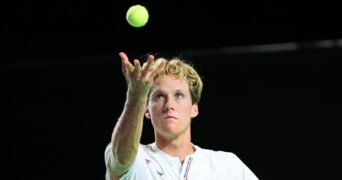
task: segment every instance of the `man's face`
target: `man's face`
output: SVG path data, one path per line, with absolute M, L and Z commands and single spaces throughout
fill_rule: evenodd
M 152 88 L 150 94 L 147 108 L 146 113 L 146 118 L 151 119 L 155 130 L 158 134 L 162 134 L 164 136 L 175 137 L 179 135 L 190 129 L 191 118 L 198 116 L 198 104 L 192 104 L 191 96 L 188 83 L 185 79 L 176 77 L 177 76 L 165 75 L 166 76 L 161 75 L 154 80 Z

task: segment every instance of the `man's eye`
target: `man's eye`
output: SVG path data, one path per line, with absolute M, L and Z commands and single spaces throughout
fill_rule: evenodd
M 184 95 L 181 93 L 176 93 L 176 97 L 178 98 L 182 98 Z
M 157 99 L 161 99 L 165 97 L 161 94 L 159 94 L 155 96 Z

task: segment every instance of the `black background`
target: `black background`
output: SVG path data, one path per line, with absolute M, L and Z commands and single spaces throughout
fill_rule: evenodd
M 148 52 L 160 56 L 181 56 L 194 62 L 205 82 L 199 116 L 193 122 L 193 142 L 203 147 L 234 152 L 253 170 L 260 179 L 334 179 L 339 173 L 338 145 L 340 140 L 339 123 L 341 116 L 341 30 L 337 5 L 326 2 L 302 4 L 289 2 L 253 1 L 226 2 L 218 1 L 99 1 L 63 1 L 11 1 L 2 6 L 1 49 L 2 96 L 1 131 L 5 140 L 2 146 L 5 165 L 5 179 L 104 179 L 104 149 L 109 141 L 114 124 L 122 109 L 126 91 L 118 51 L 126 51 L 131 58 L 143 58 Z M 130 27 L 125 20 L 125 13 L 129 6 L 138 3 L 143 4 L 149 9 L 150 17 L 148 24 L 141 28 Z M 142 142 L 147 143 L 153 141 L 153 130 L 146 120 Z M 273 52 L 271 47 L 288 43 L 296 44 L 296 48 Z M 324 40 L 328 40 L 328 46 L 321 45 Z
M 221 1 L 217 0 L 207 1 L 147 1 L 79 0 L 44 1 L 40 0 L 26 1 L 4 1 L 2 8 L 2 29 L 1 42 L 4 46 L 1 54 L 4 58 L 36 56 L 56 56 L 112 53 L 120 50 L 145 52 L 165 50 L 169 52 L 186 49 L 271 43 L 293 42 L 341 38 L 341 30 L 339 5 L 328 1 L 320 2 L 275 2 L 266 0 L 258 1 Z M 150 15 L 149 22 L 143 28 L 132 28 L 126 21 L 125 17 L 127 9 L 134 4 L 141 4 L 147 7 Z

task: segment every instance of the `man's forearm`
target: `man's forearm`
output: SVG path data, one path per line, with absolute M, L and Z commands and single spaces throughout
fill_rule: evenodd
M 132 96 L 130 97 L 128 96 L 122 113 L 117 122 L 113 131 L 112 138 L 112 150 L 116 161 L 123 165 L 131 164 L 134 160 L 138 149 L 142 133 L 144 116 L 146 108 L 147 97 L 141 97 L 135 98 Z

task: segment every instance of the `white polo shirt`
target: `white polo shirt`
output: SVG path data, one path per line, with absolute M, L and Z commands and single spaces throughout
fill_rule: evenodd
M 194 144 L 196 151 L 192 154 L 187 156 L 183 165 L 178 157 L 173 157 L 160 150 L 155 143 L 147 145 L 140 144 L 135 162 L 130 169 L 121 179 L 124 180 L 206 180 L 210 179 L 217 180 L 258 180 L 255 174 L 234 154 L 230 152 L 218 151 L 203 149 Z M 110 144 L 106 147 L 105 154 L 106 174 L 105 176 L 106 180 L 110 180 L 109 175 L 108 163 L 109 159 L 109 153 L 112 153 Z

